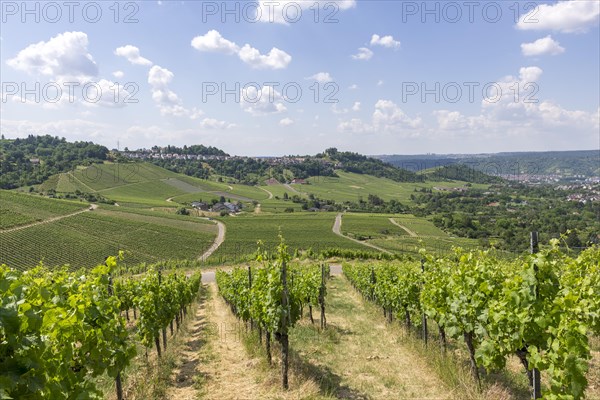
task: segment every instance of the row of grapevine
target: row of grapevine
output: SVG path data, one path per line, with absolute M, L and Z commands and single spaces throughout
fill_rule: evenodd
M 220 294 L 236 316 L 258 330 L 262 341 L 262 334 L 265 333 L 265 342 L 268 360 L 271 364 L 271 334 L 281 345 L 282 353 L 282 386 L 288 389 L 288 331 L 301 317 L 304 306 L 309 306 L 311 322 L 313 307 L 319 306 L 321 310 L 321 327 L 325 327 L 325 300 L 326 292 L 325 277 L 329 275 L 329 268 L 324 265 L 289 265 L 290 257 L 286 246 L 282 241 L 274 257 L 267 257 L 264 253 L 257 258 L 263 263 L 261 267 L 236 268 L 229 272 L 217 270 L 216 279 Z
M 118 298 L 110 294 L 110 274 L 116 263 L 115 257 L 110 257 L 105 264 L 97 267 L 87 274 L 70 273 L 66 270 L 50 271 L 40 266 L 23 273 L 0 265 L 0 391 L 0 398 L 56 399 L 65 398 L 100 398 L 101 394 L 92 379 L 105 373 L 116 379 L 135 354 L 135 348 L 130 340 L 124 320 L 120 316 L 120 306 Z
M 52 270 L 40 266 L 24 272 L 9 268 L 4 265 L 0 266 L 0 399 L 20 399 L 101 398 L 102 394 L 95 384 L 97 377 L 106 374 L 115 379 L 118 399 L 122 397 L 121 388 L 121 373 L 135 355 L 135 344 L 138 338 L 130 334 L 121 312 L 130 308 L 140 310 L 140 318 L 137 328 L 139 338 L 144 345 L 158 336 L 157 332 L 168 325 L 174 318 L 178 320 L 186 306 L 190 304 L 199 288 L 200 274 L 189 279 L 180 274 L 168 274 L 161 283 L 160 273 L 151 271 L 138 281 L 132 280 L 113 282 L 111 277 L 117 267 L 117 258 L 109 257 L 106 262 L 90 271 L 69 272 L 68 267 Z
M 120 281 L 115 287 L 117 295 L 121 300 L 122 310 L 128 314 L 129 308 L 138 309 L 140 313 L 137 329 L 141 342 L 146 348 L 155 344 L 159 358 L 161 354 L 160 336 L 162 332 L 163 350 L 167 348 L 167 340 L 166 331 L 168 326 L 172 335 L 174 331 L 173 325 L 175 321 L 178 329 L 188 307 L 193 302 L 199 290 L 201 283 L 201 273 L 196 273 L 189 278 L 180 273 L 174 272 L 165 275 L 159 270 L 152 268 L 146 272 L 141 280 L 128 279 Z
M 404 316 L 410 326 L 410 316 L 422 313 L 435 321 L 440 330 L 440 337 L 444 346 L 446 336 L 465 341 L 469 352 L 474 377 L 479 381 L 478 367 L 485 367 L 488 371 L 503 368 L 509 355 L 516 354 L 528 372 L 530 384 L 534 384 L 534 373 L 545 370 L 549 384 L 543 399 L 583 399 L 587 383 L 586 374 L 590 357 L 588 334 L 600 335 L 600 250 L 595 246 L 574 257 L 561 252 L 556 239 L 546 250 L 510 261 L 498 259 L 487 252 L 466 252 L 458 248 L 452 256 L 439 257 L 423 252 L 423 271 L 416 263 L 360 264 L 344 264 L 344 273 L 358 291 L 384 308 L 386 313 Z

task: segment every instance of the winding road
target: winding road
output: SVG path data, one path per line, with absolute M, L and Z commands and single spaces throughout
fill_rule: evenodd
M 377 250 L 389 254 L 394 254 L 387 250 L 372 244 L 368 243 L 349 237 L 345 235 L 341 232 L 342 218 L 342 213 L 338 213 L 335 220 L 332 230 L 334 233 L 342 237 L 360 244 Z
M 11 228 L 4 230 L 0 230 L 0 233 L 5 233 L 12 232 L 28 228 L 35 226 L 44 224 L 58 221 L 67 218 L 71 217 L 90 211 L 97 209 L 99 207 L 95 204 L 90 204 L 90 207 L 73 213 L 63 215 L 32 223 Z
M 219 221 L 215 221 L 218 227 L 218 234 L 210 248 L 198 259 L 202 261 L 206 261 L 220 246 L 224 242 L 225 238 L 226 230 L 225 224 Z

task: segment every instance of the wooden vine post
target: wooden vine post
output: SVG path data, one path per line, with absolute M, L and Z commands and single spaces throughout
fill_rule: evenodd
M 534 399 L 538 399 L 542 398 L 541 387 L 541 381 L 540 372 L 536 367 L 532 371 L 532 390 L 533 388 L 532 397 Z M 537 230 L 530 233 L 530 253 L 534 254 L 538 253 L 539 249 L 539 243 L 538 234 Z M 536 270 L 537 273 L 537 267 Z
M 321 324 L 321 329 L 325 329 L 326 325 L 325 304 L 326 281 L 325 270 L 325 264 L 321 264 L 321 284 L 319 290 L 319 302 L 321 309 L 321 316 L 320 320 Z
M 427 317 L 425 312 L 423 309 L 422 318 L 422 329 L 423 327 L 422 334 L 423 338 L 425 347 L 427 347 L 428 341 L 428 334 Z M 424 282 L 425 264 L 425 260 L 421 258 L 421 268 L 423 276 L 422 285 Z
M 281 276 L 283 290 L 282 291 L 282 307 L 284 311 L 281 323 L 281 332 L 280 339 L 282 356 L 282 386 L 286 391 L 289 387 L 288 379 L 289 359 L 289 346 L 288 327 L 290 315 L 289 314 L 289 295 L 287 281 L 287 263 L 284 257 L 282 257 L 281 262 L 282 263 Z
M 117 396 L 117 400 L 123 400 L 123 393 L 121 375 L 119 370 L 115 378 L 116 392 Z M 113 283 L 112 278 L 109 274 L 108 291 L 108 295 L 111 296 L 113 295 Z

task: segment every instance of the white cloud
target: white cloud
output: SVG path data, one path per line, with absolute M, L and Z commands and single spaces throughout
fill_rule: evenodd
M 229 129 L 234 128 L 237 126 L 235 124 L 227 123 L 226 121 L 222 121 L 212 118 L 205 118 L 200 122 L 200 126 L 205 129 Z
M 175 75 L 170 71 L 155 64 L 150 70 L 148 74 L 148 83 L 153 87 L 165 87 L 171 82 Z
M 266 85 L 258 89 L 254 86 L 247 86 L 241 89 L 241 97 L 240 105 L 243 110 L 255 116 L 281 113 L 287 110 L 283 102 L 283 96 L 271 86 Z
M 381 46 L 388 48 L 399 48 L 401 44 L 400 41 L 395 40 L 391 35 L 389 35 L 381 37 L 377 34 L 373 34 L 370 43 L 371 47 L 376 45 Z
M 306 78 L 308 80 L 314 80 L 320 83 L 330 82 L 334 80 L 328 72 L 320 72 L 318 73 Z
M 95 89 L 89 90 L 87 96 L 89 96 L 88 100 L 82 98 L 82 103 L 87 106 L 91 107 L 102 106 L 100 107 L 119 108 L 124 107 L 128 104 L 124 100 L 130 100 L 131 93 L 128 92 L 123 85 L 104 79 L 100 79 L 98 82 L 94 82 Z M 62 97 L 67 97 L 66 92 Z
M 377 85 L 378 86 L 382 86 L 384 83 L 384 81 L 382 80 L 378 80 Z
M 347 88 L 350 90 L 354 90 L 358 89 L 358 85 L 357 84 L 353 84 Z
M 281 120 L 280 120 L 279 124 L 284 127 L 287 127 L 292 125 L 296 122 L 295 121 L 287 117 Z
M 137 65 L 148 66 L 153 64 L 151 61 L 145 58 L 140 55 L 140 51 L 137 47 L 130 45 L 119 47 L 115 49 L 114 54 L 125 58 L 131 63 Z
M 558 55 L 564 53 L 565 49 L 559 45 L 561 44 L 553 39 L 550 35 L 530 43 L 525 43 L 521 44 L 521 48 L 523 55 L 527 56 L 550 55 Z
M 282 69 L 287 67 L 291 61 L 292 57 L 284 51 L 277 48 L 272 48 L 267 55 L 263 55 L 256 49 L 247 44 L 240 49 L 238 56 L 241 60 L 254 68 L 259 68 Z
M 364 61 L 371 59 L 373 55 L 373 53 L 370 49 L 363 47 L 362 47 L 358 49 L 358 53 L 354 55 L 352 55 L 352 58 L 356 60 L 366 60 Z
M 92 56 L 88 51 L 88 35 L 83 32 L 64 32 L 52 38 L 46 42 L 42 41 L 30 45 L 18 53 L 16 57 L 8 60 L 7 64 L 13 68 L 34 75 L 41 75 L 51 77 L 58 80 L 76 80 L 82 82 L 98 75 L 98 67 Z
M 364 122 L 360 119 L 354 118 L 347 121 L 343 121 L 338 124 L 338 131 L 342 132 L 359 133 L 372 133 L 376 134 L 383 133 L 392 133 L 412 137 L 419 136 L 420 132 L 419 129 L 423 127 L 423 122 L 421 117 L 411 118 L 399 107 L 393 102 L 389 100 L 378 100 L 375 106 L 375 110 L 372 115 L 370 122 Z
M 215 30 L 211 30 L 202 36 L 197 36 L 192 39 L 191 44 L 195 49 L 199 51 L 212 52 L 221 52 L 227 54 L 235 54 L 239 52 L 239 47 L 235 43 L 223 38 L 219 32 Z
M 356 112 L 360 111 L 361 105 L 361 103 L 359 102 L 355 102 L 353 106 L 352 105 L 352 109 L 355 113 Z
M 204 113 L 196 108 L 190 109 L 185 108 L 177 94 L 168 87 L 175 75 L 169 70 L 155 64 L 150 70 L 148 74 L 148 82 L 151 86 L 152 98 L 157 105 L 162 116 L 188 117 L 192 119 L 196 119 Z
M 350 111 L 346 108 L 339 109 L 337 106 L 337 104 L 333 104 L 331 107 L 331 110 L 333 114 L 337 114 L 337 115 L 342 114 L 346 114 Z
M 466 116 L 457 111 L 441 110 L 432 112 L 438 125 L 432 130 L 434 135 L 446 133 L 485 140 L 488 144 L 493 142 L 506 143 L 508 137 L 518 138 L 521 147 L 527 141 L 528 145 L 544 143 L 560 144 L 564 146 L 571 146 L 575 143 L 582 148 L 597 144 L 600 119 L 600 110 L 592 112 L 580 110 L 568 110 L 553 102 L 538 99 L 538 93 L 535 89 L 535 84 L 540 78 L 543 72 L 538 66 L 520 68 L 518 77 L 507 76 L 497 82 L 503 93 L 502 97 L 493 101 L 483 99 L 480 113 L 472 116 Z
M 25 137 L 32 134 L 48 134 L 54 136 L 65 137 L 71 140 L 94 140 L 99 142 L 107 138 L 107 132 L 111 132 L 111 126 L 104 124 L 81 119 L 61 120 L 54 120 L 50 122 L 40 122 L 25 120 L 14 120 L 0 119 L 0 130 L 8 137 Z
M 270 1 L 272 0 L 259 0 L 256 9 L 257 12 L 247 18 L 267 23 L 290 24 L 307 17 L 310 8 L 311 16 L 318 9 L 319 22 L 323 22 L 326 18 L 330 22 L 338 17 L 337 12 L 349 9 L 356 6 L 356 0 L 320 0 L 308 1 L 286 0 Z
M 201 36 L 197 36 L 192 39 L 191 44 L 197 51 L 210 52 L 219 52 L 232 55 L 237 54 L 240 60 L 254 68 L 261 69 L 283 69 L 287 67 L 293 58 L 284 51 L 274 47 L 265 55 L 261 54 L 259 50 L 247 44 L 240 48 L 237 44 L 224 38 L 217 30 L 212 30 Z
M 530 67 L 524 67 L 520 68 L 519 73 L 519 78 L 522 83 L 526 83 L 537 82 L 543 73 L 542 69 L 536 66 L 532 66 Z
M 124 73 L 123 71 L 117 70 L 118 71 L 114 71 L 112 74 L 115 78 L 119 79 L 123 78 L 125 74 Z
M 516 26 L 519 30 L 550 30 L 568 33 L 577 33 L 584 32 L 590 27 L 598 24 L 600 13 L 600 2 L 596 0 L 587 1 L 573 0 L 561 1 L 554 4 L 544 4 L 536 5 L 534 9 L 521 17 Z

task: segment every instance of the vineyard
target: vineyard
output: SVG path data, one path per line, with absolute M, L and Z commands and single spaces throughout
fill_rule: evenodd
M 329 248 L 354 249 L 366 249 L 361 245 L 340 237 L 332 232 L 332 227 L 335 217 L 333 213 L 297 213 L 292 214 L 253 214 L 241 215 L 235 218 L 225 218 L 221 220 L 227 225 L 227 239 L 219 249 L 213 255 L 215 261 L 239 262 L 252 258 L 256 250 L 256 238 L 263 240 L 265 248 L 273 251 L 279 243 L 277 233 L 279 229 L 285 237 L 290 249 L 307 249 L 311 248 L 316 252 Z
M 429 337 L 428 320 L 433 321 L 437 327 L 442 348 L 447 348 L 447 338 L 463 341 L 467 347 L 474 380 L 480 382 L 480 366 L 487 371 L 494 371 L 504 368 L 508 356 L 516 355 L 526 369 L 535 398 L 541 398 L 540 373 L 549 382 L 543 391 L 544 399 L 582 399 L 587 385 L 586 375 L 591 357 L 588 335 L 600 335 L 600 249 L 593 247 L 572 258 L 558 249 L 558 240 L 554 240 L 551 247 L 539 253 L 509 261 L 498 259 L 485 252 L 467 252 L 457 249 L 453 255 L 441 258 L 422 252 L 424 263 L 344 264 L 344 273 L 356 289 L 367 299 L 381 306 L 390 323 L 395 317 L 401 319 L 410 331 L 416 324 L 425 340 Z
M 170 259 L 197 258 L 209 247 L 214 238 L 215 226 L 209 222 L 199 219 L 194 220 L 159 214 L 130 213 L 124 208 L 114 207 L 120 211 L 107 211 L 99 209 L 49 223 L 43 224 L 12 232 L 0 232 L 0 262 L 19 269 L 25 269 L 42 261 L 49 267 L 68 264 L 75 268 L 91 266 L 105 259 L 107 255 L 123 250 L 127 253 L 127 263 L 154 262 Z
M 88 272 L 69 273 L 66 269 L 50 271 L 40 266 L 23 273 L 5 266 L 0 267 L 0 303 L 2 310 L 0 317 L 0 398 L 12 399 L 103 398 L 96 384 L 98 377 L 106 375 L 115 380 L 117 399 L 123 398 L 121 373 L 135 356 L 137 342 L 147 348 L 155 344 L 159 358 L 161 353 L 160 336 L 162 332 L 163 350 L 167 344 L 167 326 L 174 335 L 173 320 L 178 328 L 199 290 L 201 277 L 198 272 L 189 278 L 175 270 L 165 275 L 160 270 L 150 269 L 141 279 L 119 278 L 113 282 L 112 276 L 116 269 L 117 258 L 109 257 L 105 263 Z M 139 318 L 132 331 L 128 329 L 122 313 L 126 313 L 128 320 L 130 308 Z
M 83 210 L 89 206 L 85 203 L 72 201 L 48 199 L 43 197 L 23 194 L 2 190 L 0 190 L 0 231 L 6 229 L 68 214 Z

